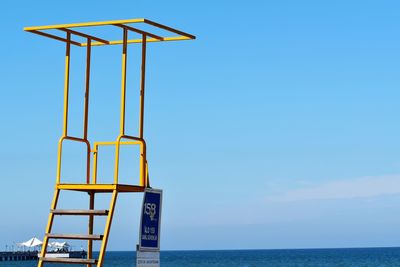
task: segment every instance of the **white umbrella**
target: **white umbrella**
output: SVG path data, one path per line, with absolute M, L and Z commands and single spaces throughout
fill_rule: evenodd
M 18 246 L 23 246 L 31 248 L 31 247 L 40 246 L 44 243 L 35 237 L 27 241 L 22 243 L 17 243 Z

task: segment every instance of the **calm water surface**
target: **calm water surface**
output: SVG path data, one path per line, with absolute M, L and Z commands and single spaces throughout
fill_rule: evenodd
M 247 267 L 259 266 L 274 267 L 295 267 L 299 266 L 322 267 L 381 267 L 393 267 L 400 266 L 400 248 L 366 248 L 362 249 L 315 249 L 293 250 L 240 250 L 218 251 L 167 251 L 161 252 L 161 267 L 184 267 L 207 266 L 230 267 L 234 266 Z M 109 267 L 131 267 L 135 266 L 135 252 L 108 252 L 104 266 Z M 23 266 L 30 267 L 36 266 L 36 261 L 25 261 L 23 262 L 0 262 L 0 267 L 6 266 L 15 267 Z M 54 265 L 46 264 L 45 267 L 68 266 L 58 264 Z M 70 265 L 73 266 L 81 266 L 79 265 Z

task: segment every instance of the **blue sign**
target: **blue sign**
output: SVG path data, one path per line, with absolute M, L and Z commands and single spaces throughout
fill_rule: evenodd
M 152 189 L 146 189 L 144 193 L 143 205 L 142 209 L 140 231 L 139 249 L 143 251 L 148 250 L 159 250 L 160 238 L 160 231 L 162 199 L 162 190 Z

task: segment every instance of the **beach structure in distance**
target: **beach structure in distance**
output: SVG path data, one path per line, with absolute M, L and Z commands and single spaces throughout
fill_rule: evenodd
M 38 26 L 24 28 L 25 31 L 62 42 L 66 45 L 65 60 L 63 126 L 62 134 L 58 146 L 56 184 L 45 234 L 43 241 L 43 247 L 39 259 L 38 266 L 42 267 L 44 263 L 57 263 L 95 265 L 99 267 L 103 264 L 118 194 L 127 193 L 144 192 L 150 188 L 150 184 L 146 151 L 146 143 L 144 137 L 144 108 L 146 55 L 147 43 L 154 42 L 189 40 L 195 39 L 195 36 L 147 19 L 122 20 Z M 94 46 L 122 45 L 122 72 L 119 133 L 113 141 L 92 142 L 88 139 L 91 51 Z M 84 47 L 86 51 L 86 69 L 83 120 L 83 136 L 71 136 L 68 131 L 70 67 L 71 46 Z M 141 60 L 139 112 L 139 118 L 138 135 L 126 133 L 126 96 L 127 60 L 129 44 L 141 44 Z M 80 183 L 71 183 L 61 178 L 63 142 L 67 140 L 82 143 L 86 146 L 85 158 L 86 162 L 86 172 Z M 76 240 L 87 240 L 88 247 L 87 252 L 87 258 L 83 259 L 45 257 L 49 239 Z M 119 179 L 120 155 L 120 147 L 127 145 L 140 145 L 139 174 L 139 181 L 126 184 L 120 184 Z M 87 234 L 60 234 L 52 232 L 54 218 L 61 215 L 66 216 L 87 216 L 89 225 Z M 97 178 L 99 150 L 100 146 L 115 146 L 114 174 L 113 181 L 108 183 L 101 183 Z M 60 193 L 64 190 L 83 192 L 88 194 L 89 209 L 85 210 L 76 209 L 66 210 L 57 208 Z M 95 210 L 95 195 L 99 193 L 111 193 L 111 198 L 108 210 Z M 106 216 L 106 221 L 104 232 L 100 234 L 93 233 L 95 216 Z M 122 35 L 120 39 L 112 40 L 94 33 L 101 32 L 101 28 L 108 31 L 113 30 Z M 98 259 L 93 259 L 93 241 L 101 241 Z M 158 30 L 169 33 L 173 36 L 164 36 L 154 32 Z M 140 26 L 146 25 L 146 31 Z M 89 30 L 96 28 L 92 34 Z M 135 35 L 135 38 L 130 38 L 130 35 Z M 148 31 L 149 27 L 155 31 Z

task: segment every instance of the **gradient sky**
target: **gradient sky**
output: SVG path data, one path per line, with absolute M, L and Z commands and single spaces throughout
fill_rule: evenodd
M 145 17 L 197 35 L 196 41 L 150 44 L 148 50 L 145 135 L 148 145 L 150 172 L 153 186 L 164 189 L 164 201 L 161 249 L 223 249 L 400 246 L 400 240 L 400 75 L 399 1 L 294 1 L 58 1 L 5 1 L 1 6 L 0 78 L 0 120 L 2 147 L 0 151 L 0 204 L 2 212 L 0 223 L 0 248 L 36 236 L 42 239 L 55 182 L 57 143 L 61 133 L 64 44 L 21 31 L 26 26 Z M 120 47 L 93 49 L 91 120 L 89 136 L 92 140 L 113 140 L 117 134 L 118 97 L 120 82 Z M 120 197 L 108 247 L 114 250 L 133 250 L 137 241 L 141 198 L 139 194 Z M 73 49 L 72 61 L 71 100 L 71 134 L 81 134 L 83 78 L 83 49 Z M 134 101 L 128 106 L 129 132 L 135 135 L 137 119 L 135 105 L 138 81 L 137 50 L 132 46 L 129 61 L 128 97 Z M 71 144 L 66 151 L 68 163 L 64 173 L 67 178 L 82 180 L 81 146 Z M 83 204 L 78 194 L 62 194 L 63 207 L 73 208 Z M 56 229 L 76 232 L 85 225 L 85 221 L 64 223 L 57 221 Z M 113 170 L 106 162 L 112 156 L 104 158 L 103 179 Z M 98 203 L 108 205 L 105 198 Z

